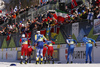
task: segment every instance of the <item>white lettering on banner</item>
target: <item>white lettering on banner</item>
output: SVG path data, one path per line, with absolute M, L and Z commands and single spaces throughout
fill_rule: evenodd
M 73 23 L 72 26 L 72 36 L 74 34 L 77 39 L 79 32 L 79 23 Z

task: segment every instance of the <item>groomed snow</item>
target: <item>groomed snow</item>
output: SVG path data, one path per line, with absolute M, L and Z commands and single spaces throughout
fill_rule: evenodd
M 80 65 L 79 63 L 67 64 L 56 64 L 58 63 L 54 64 L 37 64 L 33 63 L 29 64 L 21 64 L 17 62 L 0 62 L 0 67 L 99 67 L 100 65 L 100 64 L 95 64 L 94 63 L 92 64 L 87 63 L 89 64 L 82 63 Z M 11 66 L 9 65 L 13 63 L 17 65 L 15 66 Z

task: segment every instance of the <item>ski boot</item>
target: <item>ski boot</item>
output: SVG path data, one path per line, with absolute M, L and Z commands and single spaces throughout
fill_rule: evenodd
M 39 61 L 36 61 L 36 64 L 39 64 Z
M 25 60 L 25 64 L 27 64 L 28 60 Z
M 54 60 L 52 60 L 52 64 L 54 64 Z
M 46 64 L 46 60 L 44 60 L 44 64 Z
M 31 63 L 31 57 L 29 57 L 29 63 Z
M 31 60 L 29 60 L 29 63 L 31 63 Z
M 90 65 L 92 62 L 93 61 L 90 61 Z
M 42 65 L 43 60 L 41 57 L 40 65 L 41 63 Z
M 48 60 L 48 64 L 50 64 L 50 60 Z
M 39 64 L 39 58 L 36 58 L 36 64 Z
M 67 64 L 69 64 L 69 61 L 67 61 Z
M 54 64 L 54 60 L 52 56 L 51 58 L 52 62 L 52 64 Z
M 73 61 L 70 62 L 73 63 Z
M 88 61 L 84 62 L 87 63 L 88 63 Z
M 48 57 L 48 64 L 50 64 L 50 57 Z
M 20 64 L 24 64 L 23 63 L 21 59 Z
M 44 64 L 46 64 L 46 57 L 44 57 Z

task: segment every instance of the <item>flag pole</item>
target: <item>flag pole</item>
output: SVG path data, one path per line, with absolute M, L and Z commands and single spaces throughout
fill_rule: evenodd
M 90 0 L 89 1 L 89 10 L 90 10 Z M 89 20 L 88 18 L 88 22 L 89 24 Z M 89 14 L 89 13 L 88 12 L 88 14 Z M 90 12 L 90 11 L 89 11 L 89 12 Z
M 19 0 L 19 10 L 21 7 L 21 1 Z

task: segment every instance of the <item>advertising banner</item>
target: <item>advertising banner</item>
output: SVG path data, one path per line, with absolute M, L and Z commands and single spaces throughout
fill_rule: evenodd
M 100 33 L 100 19 L 95 19 L 94 22 L 94 28 L 93 32 L 95 35 L 99 35 Z
M 79 23 L 73 23 L 72 26 L 72 36 L 73 34 L 77 37 L 78 37 L 79 31 Z
M 59 49 L 54 49 L 53 57 L 55 61 L 59 61 Z M 31 59 L 35 61 L 36 57 L 36 50 L 34 50 L 31 56 Z M 17 59 L 20 60 L 21 55 L 21 51 L 18 51 L 17 54 Z M 46 52 L 46 54 L 47 59 L 48 57 Z M 24 56 L 23 56 L 24 58 L 26 57 Z

